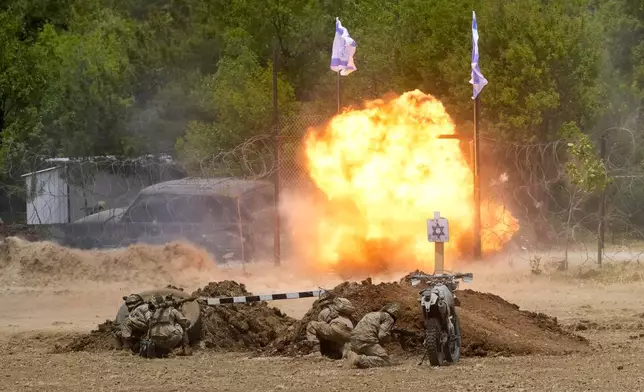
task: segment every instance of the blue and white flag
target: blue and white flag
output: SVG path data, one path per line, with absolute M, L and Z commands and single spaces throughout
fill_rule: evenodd
M 336 18 L 335 38 L 334 39 L 330 67 L 332 71 L 339 72 L 341 76 L 346 76 L 357 69 L 354 63 L 353 57 L 355 53 L 357 44 L 349 35 L 348 30 L 342 26 L 338 18 Z
M 473 99 L 475 99 L 481 91 L 488 83 L 488 82 L 480 70 L 479 63 L 478 38 L 479 38 L 475 12 L 473 11 L 472 33 L 473 35 L 473 44 L 471 66 L 472 70 L 471 75 L 471 80 L 469 81 L 473 86 Z

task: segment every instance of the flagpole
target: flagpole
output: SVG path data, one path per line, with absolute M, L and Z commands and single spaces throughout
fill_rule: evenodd
M 337 71 L 337 113 L 340 114 L 341 108 L 341 78 L 340 71 Z
M 337 112 L 339 115 L 341 112 L 341 75 L 346 76 L 353 72 L 357 69 L 354 63 L 353 58 L 357 44 L 350 36 L 348 30 L 341 25 L 339 18 L 336 18 L 335 29 L 335 35 L 333 43 L 330 66 L 331 70 L 337 73 L 336 88 Z
M 472 64 L 472 77 L 470 82 L 473 86 L 474 114 L 473 147 L 474 152 L 473 161 L 473 181 L 474 221 L 473 230 L 474 244 L 473 249 L 474 257 L 477 261 L 481 258 L 482 254 L 481 225 L 481 206 L 480 183 L 480 103 L 479 96 L 482 90 L 488 82 L 481 72 L 479 64 L 478 37 L 479 39 L 478 28 L 475 11 L 472 11 L 472 36 L 473 40 L 472 57 L 471 66 Z
M 473 160 L 474 172 L 474 176 L 473 180 L 474 184 L 474 195 L 473 193 L 475 207 L 474 228 L 474 256 L 477 260 L 481 258 L 482 251 L 481 230 L 481 208 L 480 185 L 480 132 L 479 128 L 480 112 L 479 98 L 478 94 L 474 100 L 474 130 L 473 134 L 474 154 Z

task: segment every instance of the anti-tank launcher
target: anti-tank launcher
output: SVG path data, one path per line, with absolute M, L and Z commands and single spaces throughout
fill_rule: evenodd
M 187 302 L 195 301 L 199 299 L 199 297 L 193 296 L 187 298 L 175 299 L 171 294 L 165 296 L 164 301 L 160 305 L 156 305 L 154 301 L 149 301 L 148 304 L 150 310 L 153 311 L 158 307 L 162 308 L 173 307 L 176 309 L 180 309 L 183 304 Z

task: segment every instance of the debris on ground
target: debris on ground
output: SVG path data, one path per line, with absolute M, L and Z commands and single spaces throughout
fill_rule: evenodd
M 462 355 L 469 356 L 542 354 L 563 354 L 583 350 L 589 346 L 587 340 L 568 331 L 558 324 L 557 320 L 544 314 L 525 311 L 493 294 L 468 290 L 457 290 L 457 295 L 462 304 L 458 309 L 462 330 Z M 386 303 L 395 301 L 401 304 L 400 316 L 396 323 L 397 327 L 418 333 L 418 339 L 405 345 L 409 354 L 420 354 L 422 349 L 423 322 L 418 301 L 419 289 L 406 283 L 404 277 L 401 283 L 382 283 L 374 286 L 369 278 L 361 283 L 351 282 L 344 282 L 332 290 L 335 294 L 348 298 L 357 309 L 355 317 L 358 321 L 364 314 L 381 309 Z M 310 353 L 310 349 L 304 343 L 307 323 L 315 319 L 321 309 L 316 301 L 304 318 L 296 323 L 289 334 L 278 339 L 272 346 L 272 353 L 283 355 L 301 355 Z M 394 341 L 385 346 L 392 353 L 403 354 L 400 343 Z

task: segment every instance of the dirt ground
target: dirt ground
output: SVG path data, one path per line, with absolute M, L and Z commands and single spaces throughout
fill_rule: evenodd
M 440 368 L 416 365 L 418 358 L 398 358 L 401 363 L 391 368 L 363 370 L 350 369 L 344 361 L 331 361 L 315 355 L 291 358 L 263 357 L 198 350 L 193 357 L 178 357 L 161 360 L 148 360 L 116 351 L 53 353 L 56 346 L 64 345 L 79 334 L 87 332 L 104 320 L 113 318 L 123 295 L 168 284 L 182 284 L 191 292 L 208 282 L 232 279 L 244 283 L 251 292 L 259 294 L 336 286 L 341 280 L 327 276 L 308 276 L 292 266 L 277 268 L 264 265 L 238 269 L 219 269 L 200 263 L 194 267 L 180 261 L 184 281 L 159 281 L 159 276 L 131 281 L 119 281 L 117 272 L 109 272 L 109 279 L 98 279 L 86 265 L 82 267 L 83 274 L 66 275 L 49 267 L 43 269 L 43 280 L 32 274 L 20 273 L 20 268 L 34 264 L 33 258 L 17 257 L 15 247 L 29 247 L 24 244 L 13 245 L 13 255 L 0 263 L 0 391 L 213 391 L 340 391 L 353 390 L 386 391 L 418 391 L 446 387 L 456 391 L 581 391 L 598 390 L 627 391 L 644 390 L 644 268 L 636 264 L 611 263 L 598 273 L 589 273 L 591 268 L 576 265 L 567 273 L 546 270 L 540 275 L 531 274 L 525 263 L 509 262 L 501 256 L 497 262 L 486 261 L 466 269 L 474 272 L 474 283 L 462 283 L 461 288 L 493 293 L 529 311 L 542 312 L 555 317 L 566 328 L 587 338 L 592 343 L 587 353 L 554 356 L 536 355 L 503 357 L 463 358 L 457 365 Z M 276 301 L 271 303 L 292 317 L 301 318 L 310 309 L 313 299 Z M 60 250 L 45 249 L 60 262 L 68 258 L 57 254 Z M 156 257 L 151 253 L 137 251 L 151 261 Z M 78 266 L 80 253 L 72 258 Z M 160 277 L 166 277 L 169 271 L 161 270 Z M 395 280 L 390 275 L 381 280 Z

